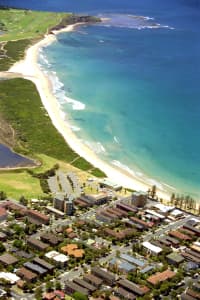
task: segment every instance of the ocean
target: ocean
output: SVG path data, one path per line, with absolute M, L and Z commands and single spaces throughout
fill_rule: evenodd
M 59 11 L 70 11 L 98 15 L 109 19 L 101 24 L 80 27 L 74 32 L 60 34 L 56 42 L 41 50 L 39 62 L 41 66 L 49 75 L 54 85 L 54 92 L 60 104 L 63 114 L 79 138 L 96 152 L 103 159 L 111 164 L 116 165 L 162 188 L 166 188 L 181 194 L 189 194 L 198 199 L 200 195 L 200 141 L 199 137 L 200 121 L 200 87 L 199 83 L 200 73 L 200 1 L 184 0 L 147 0 L 139 1 L 117 0 L 97 1 L 93 0 L 81 1 L 31 1 L 16 0 L 4 1 L 0 1 L 4 5 L 35 9 Z

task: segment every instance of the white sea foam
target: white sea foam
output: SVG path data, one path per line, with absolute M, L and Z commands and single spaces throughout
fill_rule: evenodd
M 111 27 L 116 27 L 134 29 L 142 30 L 143 29 L 154 29 L 163 28 L 170 29 L 174 29 L 174 28 L 167 25 L 163 25 L 152 21 L 155 19 L 153 17 L 145 16 L 130 15 L 122 14 L 107 14 L 105 15 L 99 15 L 102 19 L 102 21 L 101 25 L 108 27 L 113 26 Z
M 123 164 L 119 161 L 115 160 L 114 161 L 113 159 L 112 164 L 126 171 L 131 174 L 131 175 L 136 176 L 136 173 L 131 169 L 127 166 Z
M 97 154 L 104 153 L 105 155 L 106 151 L 106 150 L 104 146 L 99 142 L 84 141 L 85 144 L 92 150 Z
M 115 135 L 114 138 L 113 138 L 116 143 L 119 144 L 120 144 L 119 140 Z
M 85 104 L 77 100 L 75 100 L 66 96 L 65 97 L 65 101 L 70 104 L 72 105 L 73 110 L 84 110 L 85 108 Z
M 70 129 L 71 127 L 72 131 L 77 132 L 81 130 L 79 127 L 72 125 L 70 125 Z

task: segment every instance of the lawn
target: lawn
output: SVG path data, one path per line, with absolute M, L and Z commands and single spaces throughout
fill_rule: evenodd
M 38 179 L 33 177 L 29 174 L 28 174 L 26 170 L 18 170 L 16 171 L 1 171 L 0 174 L 0 189 L 1 191 L 5 191 L 8 197 L 13 198 L 18 200 L 22 195 L 30 199 L 31 198 L 35 198 L 40 196 L 44 196 L 44 195 L 41 189 L 39 180 Z
M 37 39 L 47 33 L 48 29 L 60 23 L 63 17 L 67 16 L 69 14 L 63 13 L 44 12 L 36 11 L 25 10 L 11 9 L 0 9 L 0 19 L 4 26 L 3 28 L 6 29 L 6 33 L 0 36 L 0 42 L 5 41 L 24 39 Z

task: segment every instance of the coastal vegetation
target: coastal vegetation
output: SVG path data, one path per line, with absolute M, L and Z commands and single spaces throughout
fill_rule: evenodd
M 3 121 L 5 130 L 10 129 L 9 136 L 13 133 L 12 142 L 1 139 L 0 141 L 12 148 L 16 152 L 35 159 L 41 165 L 34 169 L 35 174 L 44 172 L 55 164 L 55 159 L 61 162 L 70 164 L 97 177 L 104 177 L 105 175 L 101 170 L 97 169 L 83 158 L 78 156 L 66 143 L 64 139 L 58 132 L 53 125 L 46 111 L 41 102 L 40 97 L 34 84 L 30 81 L 21 78 L 17 78 L 6 80 L 3 77 L 0 81 L 0 106 L 1 124 Z M 84 17 L 86 20 L 71 14 L 60 13 L 37 12 L 26 10 L 0 9 L 1 29 L 3 33 L 0 37 L 0 71 L 7 71 L 14 63 L 23 58 L 26 48 L 44 36 L 44 34 L 52 30 L 57 25 L 61 28 L 69 24 L 82 21 L 93 22 L 98 20 L 91 17 Z M 40 181 L 29 173 L 24 169 L 14 171 L 13 170 L 0 172 L 0 189 L 8 193 L 9 196 L 20 195 L 31 197 L 44 194 L 41 188 Z

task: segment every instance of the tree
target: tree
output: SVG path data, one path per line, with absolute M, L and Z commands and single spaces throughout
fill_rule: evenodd
M 156 191 L 157 191 L 156 185 L 153 185 L 150 193 L 151 197 L 154 199 L 156 195 Z
M 2 242 L 0 242 L 0 253 L 3 253 L 6 249 Z
M 7 197 L 6 193 L 4 191 L 0 191 L 0 200 L 5 200 Z
M 19 200 L 19 202 L 23 205 L 27 206 L 28 202 L 28 200 L 23 196 L 21 196 Z
M 76 300 L 86 300 L 89 298 L 87 296 L 79 292 L 74 292 L 76 293 L 73 293 L 72 297 Z
M 39 287 L 35 289 L 35 291 L 34 295 L 36 300 L 42 300 L 42 296 L 43 292 L 41 287 Z

